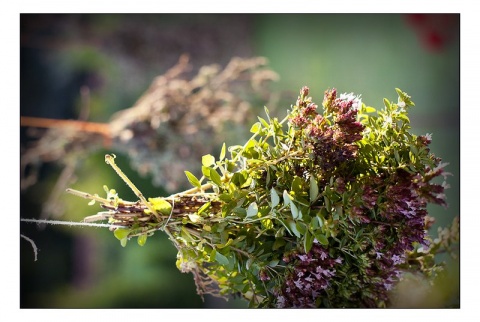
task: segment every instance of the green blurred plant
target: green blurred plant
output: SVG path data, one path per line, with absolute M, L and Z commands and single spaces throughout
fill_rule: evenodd
M 193 274 L 199 295 L 208 294 L 221 297 L 240 296 L 248 300 L 251 307 L 389 307 L 397 283 L 410 273 L 421 274 L 432 284 L 444 265 L 433 260 L 436 253 L 448 250 L 459 240 L 458 220 L 449 230 L 442 230 L 438 239 L 431 240 L 427 233 L 432 221 L 426 210 L 428 202 L 446 206 L 444 190 L 449 185 L 435 183 L 435 178 L 448 176 L 441 161 L 430 152 L 431 135 L 417 136 L 410 133 L 408 110 L 414 104 L 407 94 L 397 88 L 398 100 L 396 104 L 384 99 L 384 108 L 379 111 L 362 103 L 361 98 L 353 94 L 338 95 L 335 89 L 325 91 L 322 115 L 309 95 L 309 89 L 303 86 L 296 103 L 282 121 L 271 117 L 266 107 L 265 118 L 260 117 L 250 130 L 253 135 L 244 145 L 223 146 L 218 157 L 208 154 L 202 157 L 201 178 L 186 170 L 185 175 L 194 188 L 167 197 L 145 198 L 116 165 L 113 156 L 107 154 L 105 161 L 110 164 L 140 199 L 135 202 L 124 201 L 112 190 L 105 187 L 106 198 L 69 189 L 72 193 L 99 203 L 106 210 L 84 220 L 88 222 L 106 220 L 123 247 L 133 236 L 141 246 L 158 230 L 166 232 L 178 251 L 176 264 L 179 270 Z

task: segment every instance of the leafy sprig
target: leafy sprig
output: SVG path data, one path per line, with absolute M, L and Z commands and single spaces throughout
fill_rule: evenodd
M 124 246 L 131 237 L 138 236 L 138 244 L 144 245 L 148 236 L 159 230 L 165 231 L 178 250 L 176 265 L 183 272 L 193 273 L 198 293 L 225 297 L 239 295 L 249 300 L 251 307 L 383 307 L 389 305 L 389 291 L 401 278 L 403 272 L 415 266 L 405 264 L 414 259 L 419 263 L 419 244 L 428 247 L 429 238 L 426 233 L 427 206 L 429 202 L 446 205 L 444 191 L 446 184 L 433 183 L 434 178 L 449 175 L 442 169 L 445 165 L 429 151 L 430 136 L 416 136 L 410 133 L 408 110 L 414 104 L 407 94 L 396 88 L 399 100 L 395 104 L 385 99 L 381 111 L 363 104 L 360 97 L 353 94 L 337 94 L 335 89 L 325 91 L 322 114 L 309 95 L 309 88 L 303 87 L 297 100 L 283 120 L 271 117 L 268 110 L 250 129 L 252 136 L 244 145 L 223 146 L 218 158 L 209 154 L 202 157 L 201 178 L 197 178 L 192 172 L 184 171 L 192 189 L 164 198 L 145 198 L 129 180 L 122 177 L 140 199 L 136 202 L 125 202 L 109 191 L 106 199 L 95 197 L 107 211 L 100 217 L 122 227 L 114 228 L 114 234 Z M 428 275 L 437 264 L 429 260 L 414 268 Z M 112 157 L 107 154 L 106 161 L 122 176 Z

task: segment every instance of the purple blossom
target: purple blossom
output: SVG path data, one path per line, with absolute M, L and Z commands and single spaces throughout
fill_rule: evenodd
M 393 264 L 396 265 L 401 264 L 406 260 L 403 257 L 403 256 L 394 255 L 392 256 Z

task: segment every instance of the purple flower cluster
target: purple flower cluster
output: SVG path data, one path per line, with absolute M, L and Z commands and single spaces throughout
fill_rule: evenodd
M 281 308 L 290 307 L 299 307 L 303 308 L 310 307 L 318 307 L 316 302 L 329 286 L 331 278 L 335 276 L 335 266 L 342 263 L 342 258 L 338 258 L 334 259 L 330 257 L 327 251 L 315 240 L 311 250 L 308 254 L 297 252 L 291 253 L 282 259 L 287 263 L 294 262 L 294 267 L 292 272 L 288 275 L 282 288 L 277 294 L 277 307 Z
M 354 143 L 361 139 L 364 126 L 356 120 L 358 109 L 361 104 L 361 100 L 356 96 L 349 94 L 342 94 L 338 99 L 336 89 L 328 90 L 325 93 L 323 104 L 325 111 L 332 114 L 333 124 L 329 126 L 326 119 L 316 111 L 318 106 L 312 102 L 310 97 L 307 97 L 309 91 L 307 87 L 303 87 L 297 100 L 296 105 L 299 111 L 289 120 L 295 127 L 304 131 L 311 144 L 315 161 L 324 171 L 329 171 L 344 162 L 354 158 L 359 147 Z
M 375 238 L 368 252 L 371 265 L 366 271 L 374 280 L 372 290 L 377 298 L 387 301 L 387 293 L 398 279 L 400 275 L 399 265 L 404 264 L 406 252 L 413 250 L 414 242 L 428 246 L 426 223 L 427 212 L 426 208 L 428 201 L 446 206 L 444 191 L 445 185 L 434 184 L 429 181 L 438 175 L 448 175 L 442 171 L 444 165 L 440 165 L 423 176 L 419 174 L 411 174 L 405 171 L 399 170 L 385 180 L 371 180 L 361 188 L 363 205 L 353 207 L 352 214 L 360 223 L 374 225 Z M 368 306 L 375 306 L 376 302 L 368 302 L 363 303 Z M 378 218 L 372 218 L 372 210 L 376 211 Z M 378 198 L 381 193 L 382 197 L 380 203 Z
M 326 210 L 325 217 L 329 222 L 333 238 L 329 237 L 328 250 L 315 242 L 307 255 L 298 251 L 284 258 L 285 262 L 291 265 L 292 269 L 280 291 L 276 293 L 277 307 L 317 307 L 322 306 L 345 307 L 376 307 L 388 305 L 390 291 L 401 276 L 408 251 L 412 251 L 416 244 L 428 246 L 427 229 L 427 203 L 446 205 L 444 190 L 449 185 L 432 183 L 433 178 L 448 176 L 441 161 L 429 153 L 430 135 L 419 136 L 412 142 L 401 136 L 389 138 L 397 144 L 398 149 L 384 149 L 383 138 L 375 138 L 369 146 L 357 143 L 363 138 L 364 125 L 357 121 L 357 114 L 362 104 L 360 98 L 352 94 L 342 94 L 338 97 L 335 89 L 325 91 L 323 102 L 324 112 L 321 116 L 316 110 L 318 106 L 307 97 L 309 90 L 303 86 L 290 118 L 290 123 L 297 131 L 301 131 L 301 147 L 307 149 L 312 159 L 310 164 L 302 164 L 302 171 L 314 176 L 319 188 L 327 199 L 341 205 L 342 212 L 334 214 L 321 197 L 311 208 Z M 379 152 L 392 151 L 391 155 L 383 155 L 387 161 L 380 167 L 369 161 L 373 155 L 371 149 L 380 148 Z M 400 166 L 398 152 L 402 155 L 410 154 L 410 150 L 421 152 L 415 153 L 419 161 Z M 346 261 L 340 266 L 341 258 Z M 377 145 L 375 139 L 382 143 Z

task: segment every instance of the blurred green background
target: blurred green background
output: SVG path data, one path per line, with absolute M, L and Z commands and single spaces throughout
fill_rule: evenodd
M 453 217 L 460 214 L 460 15 L 366 14 L 229 14 L 218 15 L 196 14 L 141 15 L 99 14 L 71 15 L 21 14 L 20 21 L 21 115 L 62 119 L 76 119 L 80 108 L 80 87 L 85 86 L 90 89 L 90 121 L 106 122 L 114 112 L 132 106 L 153 80 L 175 64 L 181 54 L 189 54 L 194 68 L 213 63 L 224 65 L 234 56 L 246 57 L 263 56 L 270 61 L 269 67 L 280 75 L 280 80 L 272 85 L 273 91 L 278 94 L 278 106 L 286 110 L 295 100 L 299 89 L 305 85 L 310 87 L 310 94 L 317 103 L 321 103 L 325 89 L 335 87 L 338 91 L 360 93 L 365 104 L 381 108 L 383 97 L 396 101 L 395 87 L 399 88 L 411 95 L 416 105 L 411 111 L 410 117 L 413 134 L 433 133 L 432 152 L 448 163 L 450 189 L 446 191 L 449 207 L 430 206 L 428 212 L 438 220 L 432 229 L 434 236 L 438 227 L 450 224 Z M 29 242 L 21 240 L 20 270 L 21 308 L 245 308 L 247 303 L 240 300 L 225 301 L 206 296 L 204 303 L 197 294 L 192 276 L 178 271 L 175 265 L 176 250 L 164 235 L 158 233 L 142 248 L 132 241 L 124 249 L 107 229 L 49 226 L 39 230 L 34 224 L 21 223 L 20 232 L 33 240 L 40 250 L 36 262 Z M 100 151 L 89 156 L 77 173 L 76 189 L 101 194 L 103 184 L 116 188 L 124 199 L 135 199 L 132 193 L 104 162 L 104 154 L 111 151 Z M 22 218 L 38 218 L 44 202 L 52 189 L 61 170 L 54 163 L 42 166 L 39 181 L 20 195 Z M 153 187 L 150 178 L 141 177 L 131 170 L 127 158 L 119 154 L 117 162 L 146 197 L 166 194 L 162 187 Z M 99 208 L 87 206 L 87 201 L 65 194 L 66 213 L 61 219 L 77 221 L 96 212 Z M 30 141 L 25 128 L 21 128 L 21 145 Z M 452 286 L 453 302 L 458 302 L 458 284 Z M 453 284 L 459 283 L 459 271 L 454 269 Z M 263 105 L 258 105 L 257 114 L 263 114 Z M 187 185 L 186 178 L 178 178 Z M 212 146 L 212 152 L 220 148 Z

